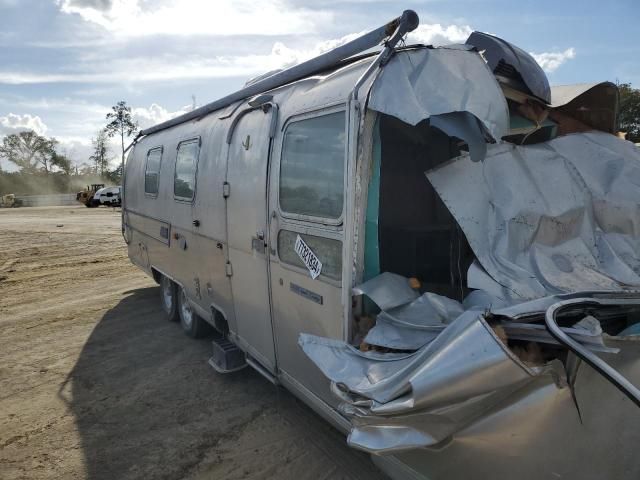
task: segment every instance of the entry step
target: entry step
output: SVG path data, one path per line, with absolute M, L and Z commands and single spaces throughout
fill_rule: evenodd
M 226 336 L 221 335 L 212 341 L 213 349 L 213 356 L 210 358 L 208 363 L 219 373 L 229 373 L 234 372 L 246 367 L 248 365 L 246 361 L 245 353 L 232 342 L 226 338 Z

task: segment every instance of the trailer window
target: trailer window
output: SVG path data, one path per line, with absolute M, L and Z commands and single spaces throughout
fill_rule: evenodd
M 283 212 L 308 216 L 336 219 L 341 216 L 343 208 L 345 149 L 345 112 L 338 112 L 318 117 L 292 122 L 285 131 L 280 170 L 280 181 L 279 196 L 280 206 Z
M 193 200 L 195 194 L 197 161 L 199 152 L 199 140 L 195 139 L 179 143 L 176 161 L 174 183 L 174 196 L 181 200 Z
M 163 150 L 161 146 L 148 151 L 145 172 L 145 193 L 156 196 L 158 194 L 159 184 L 159 179 L 161 160 Z

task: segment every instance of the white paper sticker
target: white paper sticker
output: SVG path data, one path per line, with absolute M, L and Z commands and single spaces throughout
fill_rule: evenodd
M 321 273 L 322 268 L 322 264 L 310 248 L 302 239 L 299 234 L 297 236 L 294 249 L 305 265 L 309 271 L 312 279 L 316 279 Z

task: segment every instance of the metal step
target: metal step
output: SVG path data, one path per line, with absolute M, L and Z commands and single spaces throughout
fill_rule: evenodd
M 208 362 L 218 373 L 231 373 L 245 368 L 247 365 L 245 353 L 223 335 L 220 335 L 215 337 L 212 342 L 213 348 L 213 355 Z

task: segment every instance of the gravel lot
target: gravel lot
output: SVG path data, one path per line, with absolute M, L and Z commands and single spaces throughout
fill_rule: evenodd
M 211 349 L 209 340 L 191 340 L 182 333 L 178 324 L 167 323 L 159 306 L 159 290 L 153 281 L 129 263 L 120 233 L 120 212 L 113 209 L 76 207 L 0 209 L 0 479 L 227 479 L 250 478 L 310 479 L 383 479 L 367 456 L 347 448 L 345 438 L 282 388 L 275 387 L 249 368 L 227 376 L 216 374 L 207 364 Z

